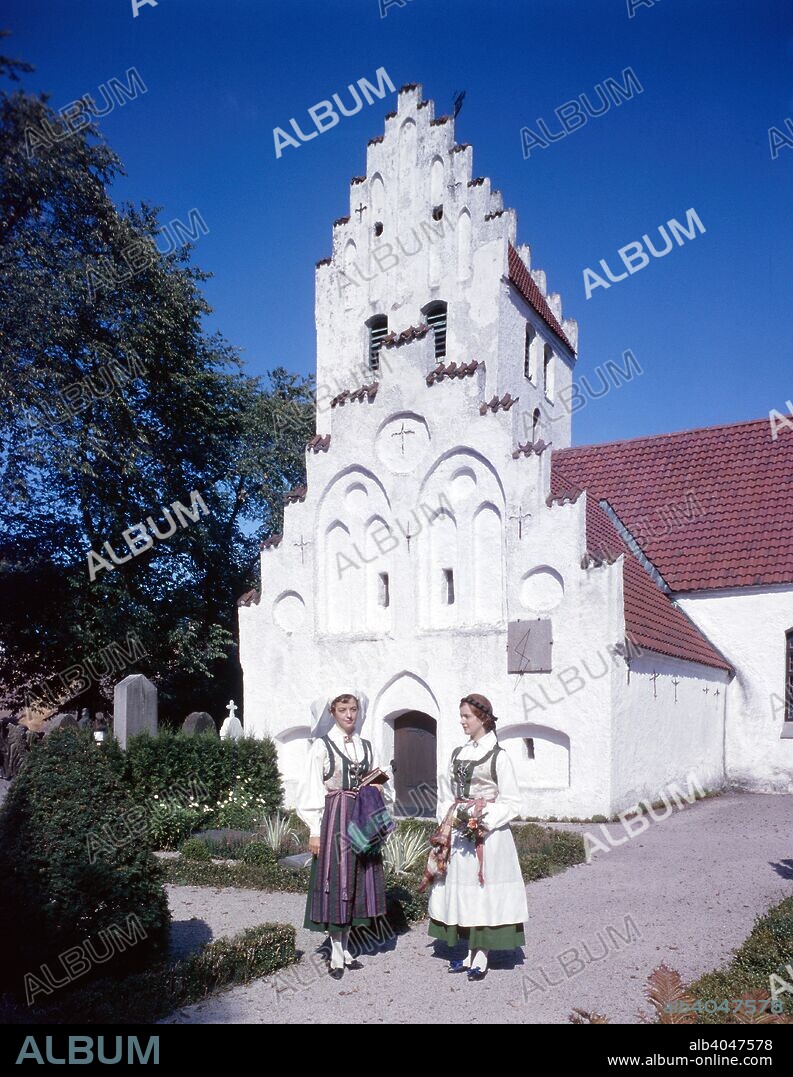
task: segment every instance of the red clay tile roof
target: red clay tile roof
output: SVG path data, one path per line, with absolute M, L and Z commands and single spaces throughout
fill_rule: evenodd
M 430 326 L 424 322 L 416 326 L 411 326 L 397 334 L 393 331 L 383 338 L 382 343 L 383 347 L 399 346 L 405 343 L 408 343 L 415 339 L 419 339 L 425 336 L 430 330 Z
M 515 286 L 523 297 L 573 355 L 575 351 L 543 295 L 514 247 L 510 243 L 508 253 L 508 261 L 509 279 Z
M 306 451 L 312 450 L 315 454 L 321 451 L 327 452 L 330 444 L 331 437 L 330 433 L 325 435 L 314 435 L 309 441 L 306 446 Z
M 555 451 L 552 456 L 553 492 L 586 488 L 598 500 L 607 500 L 646 556 L 674 592 L 792 583 L 793 575 L 793 433 L 780 432 L 773 442 L 768 418 L 752 421 Z
M 307 486 L 301 485 L 284 494 L 283 499 L 284 504 L 296 503 L 305 501 L 307 493 Z
M 512 398 L 509 393 L 505 393 L 500 400 L 495 394 L 489 402 L 481 404 L 479 409 L 480 415 L 484 415 L 489 411 L 496 412 L 499 410 L 509 410 L 514 404 L 518 402 L 519 398 Z
M 377 394 L 379 382 L 376 381 L 370 384 L 365 384 L 354 390 L 344 390 L 330 401 L 330 407 L 335 407 L 339 405 L 343 405 L 348 401 L 363 400 L 365 395 L 369 401 L 374 399 Z
M 448 364 L 441 362 L 426 376 L 426 382 L 428 386 L 438 382 L 442 381 L 446 378 L 462 378 L 468 375 L 472 375 L 479 367 L 484 367 L 484 363 L 477 360 L 473 360 L 468 363 L 457 364 L 455 361 Z
M 260 600 L 260 593 L 256 590 L 251 590 L 242 595 L 237 601 L 237 606 L 249 606 L 253 603 L 258 604 Z
M 518 443 L 516 448 L 512 453 L 512 458 L 516 459 L 522 456 L 541 455 L 543 451 L 550 447 L 550 443 L 546 443 L 541 437 L 536 443 L 528 442 L 524 444 Z
M 260 546 L 261 550 L 274 548 L 279 546 L 283 537 L 282 533 L 275 533 L 264 539 Z
M 597 561 L 614 562 L 620 555 L 624 555 L 623 573 L 624 612 L 626 636 L 634 646 L 673 657 L 731 671 L 732 667 L 672 600 L 652 579 L 623 541 L 605 510 L 600 506 L 590 490 L 587 497 L 586 521 L 588 554 Z

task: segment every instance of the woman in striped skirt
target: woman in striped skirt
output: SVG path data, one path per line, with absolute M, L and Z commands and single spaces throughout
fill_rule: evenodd
M 349 935 L 352 927 L 369 927 L 386 912 L 385 880 L 381 853 L 357 855 L 347 838 L 347 830 L 360 780 L 377 766 L 370 741 L 362 739 L 355 731 L 359 713 L 359 699 L 348 693 L 334 697 L 328 706 L 334 723 L 326 735 L 315 739 L 310 750 L 305 773 L 297 794 L 296 812 L 309 829 L 309 850 L 313 855 L 304 924 L 307 929 L 329 933 L 331 943 L 330 976 L 341 979 L 345 968 L 356 969 L 362 967 L 349 952 Z M 381 787 L 385 795 L 388 787 Z

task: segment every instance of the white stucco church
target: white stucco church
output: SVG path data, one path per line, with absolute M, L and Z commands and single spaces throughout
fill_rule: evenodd
M 349 214 L 333 224 L 332 255 L 316 268 L 318 424 L 306 451 L 306 484 L 286 495 L 283 532 L 262 543 L 260 589 L 238 600 L 245 730 L 275 739 L 289 804 L 309 748 L 313 702 L 330 691 L 361 690 L 369 697 L 363 733 L 394 766 L 397 797 L 406 811 L 429 809 L 437 772 L 461 741 L 458 699 L 474 690 L 492 699 L 500 741 L 513 757 L 524 798 L 524 815 L 588 817 L 620 811 L 644 797 L 655 801 L 669 783 L 793 792 L 793 429 L 772 439 L 768 419 L 585 447 L 571 447 L 570 403 L 578 351 L 578 331 L 517 238 L 517 220 L 488 179 L 474 176 L 472 148 L 455 142 L 453 117 L 437 117 L 416 84 L 400 89 L 397 111 L 386 116 L 385 133 L 368 143 L 365 175 L 351 179 Z

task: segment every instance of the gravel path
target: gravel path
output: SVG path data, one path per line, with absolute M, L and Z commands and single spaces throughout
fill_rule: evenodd
M 362 956 L 363 970 L 347 972 L 341 981 L 332 981 L 314 954 L 322 938 L 301 928 L 305 896 L 197 887 L 168 887 L 177 953 L 264 921 L 292 922 L 297 928 L 297 945 L 304 953 L 299 965 L 248 984 L 232 988 L 172 1014 L 164 1023 L 470 1023 L 471 1011 L 466 1003 L 475 996 L 479 1021 L 487 1023 L 566 1023 L 573 1006 L 605 1013 L 613 1022 L 634 1023 L 645 1006 L 643 988 L 647 974 L 664 960 L 688 980 L 723 964 L 751 930 L 755 917 L 793 892 L 793 795 L 730 794 L 686 806 L 610 852 L 595 852 L 590 862 L 528 885 L 529 918 L 523 959 L 500 954 L 483 982 L 475 984 L 446 972 L 447 951 L 430 940 L 422 923 L 406 934 L 382 943 L 377 953 Z M 603 835 L 599 824 L 567 828 Z M 610 834 L 625 836 L 621 823 L 607 825 Z

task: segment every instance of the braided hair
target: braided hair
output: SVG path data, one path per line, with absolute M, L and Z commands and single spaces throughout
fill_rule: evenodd
M 490 732 L 494 730 L 497 719 L 493 712 L 492 706 L 489 700 L 484 696 L 478 693 L 470 693 L 460 700 L 460 705 L 467 704 L 474 709 L 478 717 L 483 721 L 484 727 L 486 732 Z

